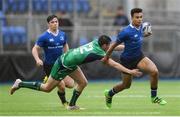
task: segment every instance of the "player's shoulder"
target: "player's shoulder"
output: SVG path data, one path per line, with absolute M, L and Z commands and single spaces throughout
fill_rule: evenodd
M 63 32 L 65 31 L 59 30 L 59 34 L 61 35 L 65 35 L 67 33 Z
M 129 32 L 130 28 L 129 24 L 128 26 L 123 27 L 123 29 L 118 33 L 121 34 L 127 34 Z
M 50 34 L 46 31 L 44 32 L 41 34 L 40 34 L 38 39 L 44 39 L 45 38 Z

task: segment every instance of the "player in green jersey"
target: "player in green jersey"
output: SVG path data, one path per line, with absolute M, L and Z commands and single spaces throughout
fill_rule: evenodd
M 111 40 L 108 36 L 104 35 L 101 35 L 98 40 L 95 40 L 85 45 L 81 46 L 78 48 L 69 50 L 58 58 L 55 63 L 51 71 L 51 73 L 49 77 L 47 82 L 45 84 L 36 82 L 26 82 L 22 81 L 19 79 L 17 79 L 11 88 L 10 93 L 12 94 L 17 90 L 21 88 L 27 88 L 41 91 L 46 92 L 51 92 L 59 83 L 62 80 L 68 75 L 74 79 L 74 80 L 77 84 L 73 92 L 73 94 L 69 104 L 68 109 L 71 110 L 80 109 L 78 108 L 80 107 L 76 106 L 76 102 L 83 90 L 87 85 L 88 82 L 86 78 L 81 70 L 78 66 L 79 65 L 91 62 L 97 60 L 101 60 L 105 55 L 110 45 Z M 134 76 L 140 76 L 142 73 L 137 69 L 130 70 L 124 67 L 120 64 L 116 62 L 111 59 L 109 59 L 107 63 L 110 66 L 115 68 L 120 71 L 130 74 Z

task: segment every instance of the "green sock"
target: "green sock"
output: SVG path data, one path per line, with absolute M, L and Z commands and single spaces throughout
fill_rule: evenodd
M 40 90 L 41 83 L 35 82 L 21 82 L 20 84 L 19 82 L 19 87 L 22 88 L 27 88 L 36 90 Z
M 72 97 L 69 105 L 72 106 L 76 105 L 76 102 L 81 93 L 82 92 L 79 92 L 76 90 L 73 91 L 73 96 Z
M 59 97 L 59 98 L 61 101 L 63 105 L 66 101 L 67 103 L 65 96 L 65 92 L 61 92 L 57 91 L 57 93 Z

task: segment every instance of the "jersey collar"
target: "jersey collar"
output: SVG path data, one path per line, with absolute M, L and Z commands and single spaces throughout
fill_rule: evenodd
M 139 25 L 139 28 L 136 28 L 136 27 L 132 25 L 132 22 L 130 25 L 131 28 L 135 28 L 136 30 L 140 30 L 141 25 L 140 27 Z
M 48 29 L 47 32 L 53 34 L 51 35 L 57 36 L 59 32 L 59 31 L 58 29 L 56 33 L 50 31 L 50 29 Z

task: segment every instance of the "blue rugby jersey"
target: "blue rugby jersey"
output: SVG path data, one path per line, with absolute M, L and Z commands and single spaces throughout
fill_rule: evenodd
M 55 35 L 53 34 L 48 30 L 41 35 L 40 36 L 36 42 L 35 44 L 43 48 L 44 52 L 44 64 L 49 65 L 53 65 L 56 60 L 63 52 L 63 48 L 67 41 L 67 39 L 65 33 L 65 32 L 58 30 L 57 34 Z
M 143 35 L 142 26 L 138 27 L 140 28 L 138 29 L 131 24 L 130 24 L 121 31 L 118 34 L 116 42 L 119 43 L 124 43 L 125 47 L 123 53 L 121 55 L 122 58 L 132 59 L 138 57 L 142 55 L 142 47 Z

